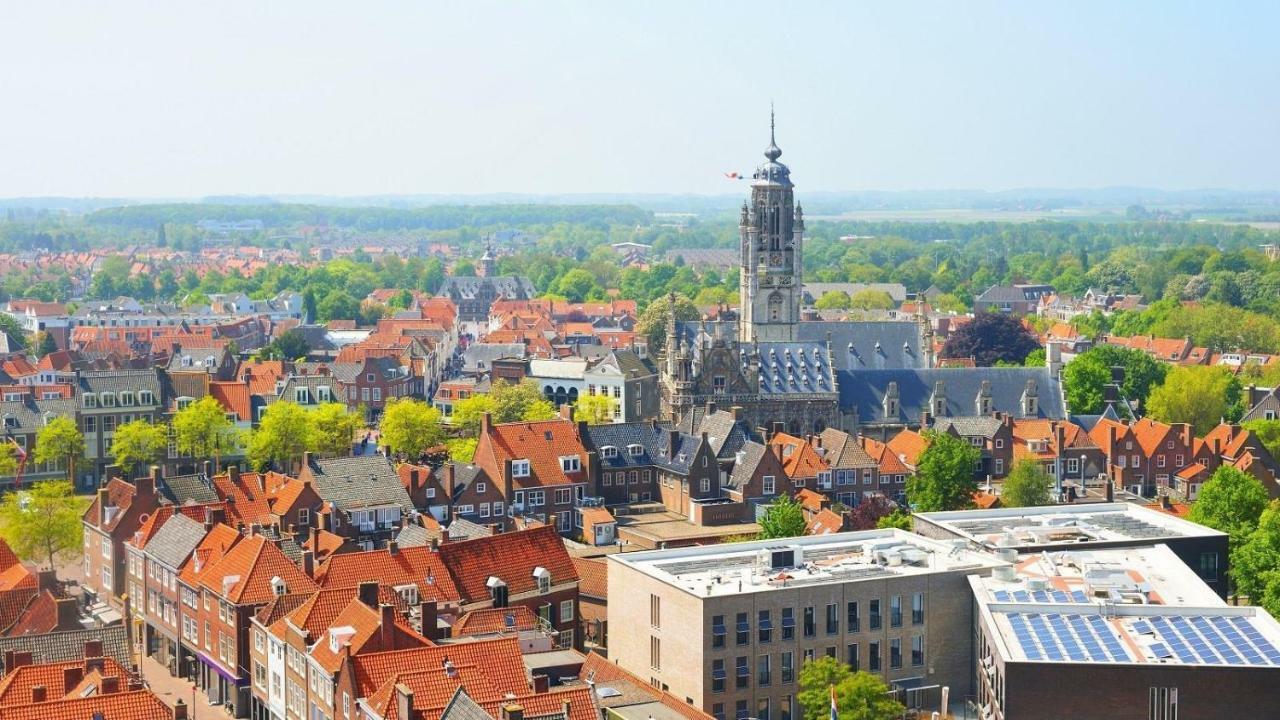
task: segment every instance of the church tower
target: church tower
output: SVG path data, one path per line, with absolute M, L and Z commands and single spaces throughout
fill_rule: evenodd
M 743 204 L 740 221 L 741 260 L 740 265 L 740 305 L 739 338 L 740 342 L 791 342 L 796 341 L 802 295 L 802 241 L 804 227 L 802 209 L 795 202 L 788 166 L 777 161 L 782 153 L 775 142 L 773 116 L 771 110 L 771 140 L 764 154 L 768 161 L 758 166 L 752 178 L 750 200 Z

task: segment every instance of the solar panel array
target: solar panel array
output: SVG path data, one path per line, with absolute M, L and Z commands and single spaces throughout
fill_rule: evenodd
M 1107 662 L 1130 662 L 1131 657 L 1114 632 L 1100 616 L 1072 614 L 1010 613 L 1007 616 L 1016 638 L 1028 660 L 1036 661 Z
M 994 602 L 1009 602 L 1066 603 L 1084 603 L 1089 601 L 1085 592 L 1080 590 L 1073 590 L 1069 592 L 1059 590 L 1037 591 L 998 591 L 993 592 Z
M 1133 630 L 1142 635 L 1152 635 L 1155 640 L 1149 647 L 1155 657 L 1161 659 L 1174 659 L 1185 664 L 1274 665 L 1280 665 L 1280 653 L 1246 617 L 1154 616 L 1148 620 L 1138 621 L 1132 624 Z

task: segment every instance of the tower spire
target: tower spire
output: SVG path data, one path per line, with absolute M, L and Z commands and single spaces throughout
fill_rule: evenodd
M 775 133 L 775 120 L 773 104 L 771 100 L 770 115 L 770 143 L 764 154 L 767 159 L 771 162 L 776 162 L 782 153 L 776 144 Z

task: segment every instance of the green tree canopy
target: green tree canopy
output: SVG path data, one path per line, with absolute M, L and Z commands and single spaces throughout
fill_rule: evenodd
M 814 302 L 814 307 L 821 310 L 848 310 L 851 306 L 851 299 L 849 295 L 841 291 L 826 291 Z
M 85 443 L 83 435 L 72 417 L 60 416 L 52 419 L 37 431 L 36 446 L 32 454 L 32 460 L 37 463 L 53 462 L 62 464 L 66 469 L 68 481 L 74 482 L 77 465 L 85 459 Z
M 500 380 L 493 382 L 489 393 L 494 402 L 492 422 L 496 423 L 530 422 L 553 419 L 556 415 L 556 409 L 551 402 L 545 399 L 535 382 L 527 379 L 517 383 L 510 383 Z
M 364 425 L 363 417 L 357 413 L 349 412 L 345 404 L 329 401 L 310 411 L 310 431 L 307 444 L 309 449 L 324 456 L 337 457 L 350 455 L 356 434 Z
M 1252 600 L 1263 598 L 1268 584 L 1280 575 L 1280 500 L 1272 500 L 1261 514 L 1256 528 L 1244 543 L 1238 546 L 1231 556 L 1231 576 L 1237 592 L 1247 596 Z
M 132 477 L 137 471 L 145 469 L 162 458 L 167 450 L 168 440 L 167 426 L 153 424 L 143 418 L 118 425 L 114 433 L 110 450 L 114 463 L 120 467 L 127 477 Z
M 1098 414 L 1104 410 L 1104 387 L 1112 381 L 1112 367 L 1123 367 L 1124 379 L 1120 387 L 1121 397 L 1137 402 L 1144 408 L 1151 389 L 1163 382 L 1170 366 L 1157 362 L 1145 353 L 1137 350 L 1102 343 L 1084 352 L 1063 367 L 1062 376 L 1067 401 L 1073 413 Z
M 637 332 L 645 337 L 651 354 L 662 350 L 665 344 L 667 325 L 671 304 L 668 297 L 662 296 L 652 301 L 639 316 L 636 326 Z M 696 320 L 700 317 L 698 309 L 687 296 L 677 294 L 675 302 L 676 321 L 687 321 Z
M 294 328 L 282 333 L 259 351 L 259 355 L 264 358 L 287 360 L 295 360 L 306 357 L 310 353 L 311 349 L 301 330 Z
M 895 508 L 892 512 L 879 518 L 876 522 L 876 528 L 881 529 L 889 529 L 894 528 L 909 531 L 913 530 L 913 516 L 908 512 L 900 508 Z
M 1015 463 L 1011 471 L 1004 481 L 1001 488 L 1000 499 L 1002 505 L 1009 507 L 1021 507 L 1042 506 L 1052 504 L 1053 500 L 1052 489 L 1054 485 L 1054 478 L 1047 473 L 1035 459 L 1025 458 Z
M 1040 346 L 1035 336 L 1015 317 L 1009 314 L 994 312 L 982 312 L 950 334 L 941 352 L 942 358 L 973 358 L 977 366 L 993 366 L 999 361 L 1022 365 L 1028 355 Z
M 585 421 L 589 424 L 594 425 L 609 423 L 613 421 L 613 412 L 616 402 L 611 398 L 604 395 L 581 395 L 574 405 L 575 419 Z
M 978 487 L 975 469 L 981 456 L 979 450 L 960 438 L 951 434 L 928 430 L 924 434 L 929 446 L 920 454 L 916 473 L 908 479 L 906 491 L 908 500 L 916 512 L 928 512 L 964 509 L 971 506 Z
M 800 536 L 805 534 L 806 524 L 802 507 L 798 502 L 787 496 L 783 495 L 776 498 L 765 511 L 759 522 L 761 529 L 760 538 L 765 539 L 774 539 Z
M 401 453 L 412 459 L 419 458 L 427 449 L 442 444 L 444 437 L 443 429 L 440 424 L 441 418 L 439 410 L 425 402 L 408 398 L 399 398 L 387 403 L 379 426 L 383 443 L 391 448 L 394 452 Z
M 889 689 L 879 675 L 853 670 L 845 663 L 826 655 L 804 663 L 799 674 L 800 689 L 797 698 L 803 713 L 803 720 L 830 720 L 831 695 L 834 689 L 838 720 L 895 720 L 901 717 L 906 709 L 888 694 Z
M 47 480 L 34 483 L 29 489 L 7 493 L 0 505 L 0 533 L 18 556 L 29 561 L 43 561 L 48 569 L 56 569 L 58 558 L 71 558 L 81 550 L 83 540 L 81 519 L 82 505 L 74 494 L 71 483 L 61 480 Z
M 450 459 L 455 462 L 464 463 L 471 463 L 474 457 L 477 441 L 476 437 L 455 438 L 446 441 Z
M 1260 518 L 1268 503 L 1268 493 L 1260 481 L 1251 475 L 1228 465 L 1220 465 L 1202 486 L 1187 518 L 1192 521 L 1228 534 L 1230 546 L 1236 548 L 1246 542 L 1256 529 Z
M 240 446 L 241 434 L 227 416 L 225 408 L 212 396 L 206 396 L 189 404 L 174 415 L 172 422 L 177 450 L 183 455 L 195 458 L 213 457 L 215 464 L 215 472 L 220 472 L 222 457 L 236 452 Z
M 1171 369 L 1162 384 L 1151 392 L 1147 406 L 1147 414 L 1154 419 L 1168 423 L 1188 423 L 1192 425 L 1197 436 L 1205 435 L 1223 420 L 1230 421 L 1239 417 L 1242 388 L 1239 379 L 1227 369 L 1219 366 L 1179 366 Z
M 894 308 L 895 304 L 888 292 L 871 288 L 867 288 L 854 293 L 849 299 L 851 308 L 866 310 L 888 310 Z
M 451 420 L 453 426 L 458 428 L 464 435 L 473 436 L 479 432 L 483 415 L 488 412 L 491 416 L 496 412 L 496 402 L 490 394 L 474 394 L 454 403 Z
M 1280 420 L 1254 420 L 1242 423 L 1243 427 L 1253 432 L 1266 449 L 1275 458 L 1280 459 Z
M 247 449 L 247 458 L 254 467 L 262 469 L 274 464 L 287 472 L 292 471 L 305 450 L 311 433 L 311 422 L 307 412 L 296 404 L 288 401 L 279 401 L 269 405 L 260 420 L 259 427 L 250 433 Z

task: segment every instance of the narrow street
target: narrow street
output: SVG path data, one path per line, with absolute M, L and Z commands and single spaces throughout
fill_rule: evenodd
M 231 718 L 230 714 L 223 708 L 210 705 L 207 696 L 197 689 L 194 694 L 194 705 L 193 701 L 193 684 L 182 678 L 171 677 L 165 668 L 150 657 L 144 657 L 142 661 L 142 671 L 143 677 L 151 691 L 167 705 L 173 707 L 177 699 L 181 698 L 188 706 L 188 719 L 193 720 L 207 720 L 211 718 Z

